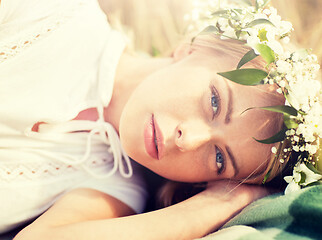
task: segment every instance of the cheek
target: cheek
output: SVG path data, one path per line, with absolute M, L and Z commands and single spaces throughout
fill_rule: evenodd
M 271 145 L 266 145 L 255 142 L 256 143 L 252 143 L 246 144 L 248 145 L 244 147 L 244 150 L 241 150 L 241 156 L 243 156 L 242 167 L 243 170 L 240 172 L 244 172 L 241 176 L 244 178 L 248 177 L 251 173 L 255 173 L 255 174 L 263 171 L 266 167 L 270 160 L 271 155 L 270 148 L 271 150 Z
M 187 182 L 201 182 L 206 181 L 213 180 L 216 175 L 216 170 L 214 165 L 210 166 L 210 162 L 209 159 L 202 159 L 202 154 L 194 153 L 190 153 L 186 154 L 183 153 L 171 156 L 160 160 L 165 162 L 163 164 L 161 161 L 159 166 L 154 166 L 154 169 L 150 169 L 166 178 L 176 181 Z

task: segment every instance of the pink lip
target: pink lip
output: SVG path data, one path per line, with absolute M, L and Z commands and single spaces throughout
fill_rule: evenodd
M 163 142 L 163 137 L 162 132 L 155 118 L 153 117 L 154 126 L 155 130 L 156 139 L 158 147 L 158 159 L 161 159 L 164 147 Z
M 146 151 L 152 158 L 157 159 L 158 159 L 158 151 L 157 151 L 154 139 L 155 139 L 155 128 L 154 117 L 152 114 L 152 116 L 148 122 L 146 124 L 144 130 L 144 142 Z

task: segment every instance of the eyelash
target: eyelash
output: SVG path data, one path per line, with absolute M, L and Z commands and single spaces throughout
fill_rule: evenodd
M 211 94 L 210 103 L 212 111 L 212 119 L 213 119 L 219 114 L 220 110 L 220 98 L 218 92 L 214 86 L 212 84 L 211 89 Z M 219 175 L 224 171 L 225 167 L 225 159 L 224 155 L 221 150 L 217 147 L 215 145 L 215 159 L 216 165 L 218 169 L 217 174 Z
M 212 119 L 214 119 L 214 117 L 218 115 L 220 111 L 220 98 L 218 93 L 215 87 L 213 86 L 211 86 L 211 96 L 210 101 L 211 107 L 213 114 Z
M 225 167 L 225 159 L 224 155 L 223 155 L 221 150 L 217 147 L 215 147 L 216 151 L 216 161 L 215 159 L 216 163 L 216 164 L 218 168 L 217 174 L 219 175 L 224 171 Z

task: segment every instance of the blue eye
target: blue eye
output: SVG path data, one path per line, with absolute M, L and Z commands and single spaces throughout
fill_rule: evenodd
M 218 94 L 215 88 L 213 87 L 211 87 L 211 105 L 213 113 L 213 118 L 219 113 L 220 103 L 220 99 Z
M 216 147 L 216 163 L 218 170 L 218 174 L 221 174 L 224 169 L 225 164 L 225 160 L 223 155 L 221 151 Z

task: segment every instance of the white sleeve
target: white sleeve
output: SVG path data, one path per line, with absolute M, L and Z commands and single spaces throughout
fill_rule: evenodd
M 0 8 L 0 24 L 6 24 L 15 23 L 19 22 L 29 24 L 34 21 L 37 21 L 56 14 L 57 12 L 70 7 L 78 3 L 84 2 L 84 0 L 67 0 L 69 1 L 63 0 L 2 0 Z M 98 1 L 94 0 L 92 1 Z
M 93 177 L 89 177 L 84 181 L 75 186 L 71 189 L 82 188 L 88 188 L 97 190 L 105 193 L 121 201 L 133 209 L 137 213 L 141 213 L 144 211 L 148 195 L 146 188 L 146 184 L 141 174 L 143 167 L 132 161 L 133 174 L 130 178 L 126 178 L 120 175 L 118 171 L 113 175 L 105 179 L 101 179 Z

